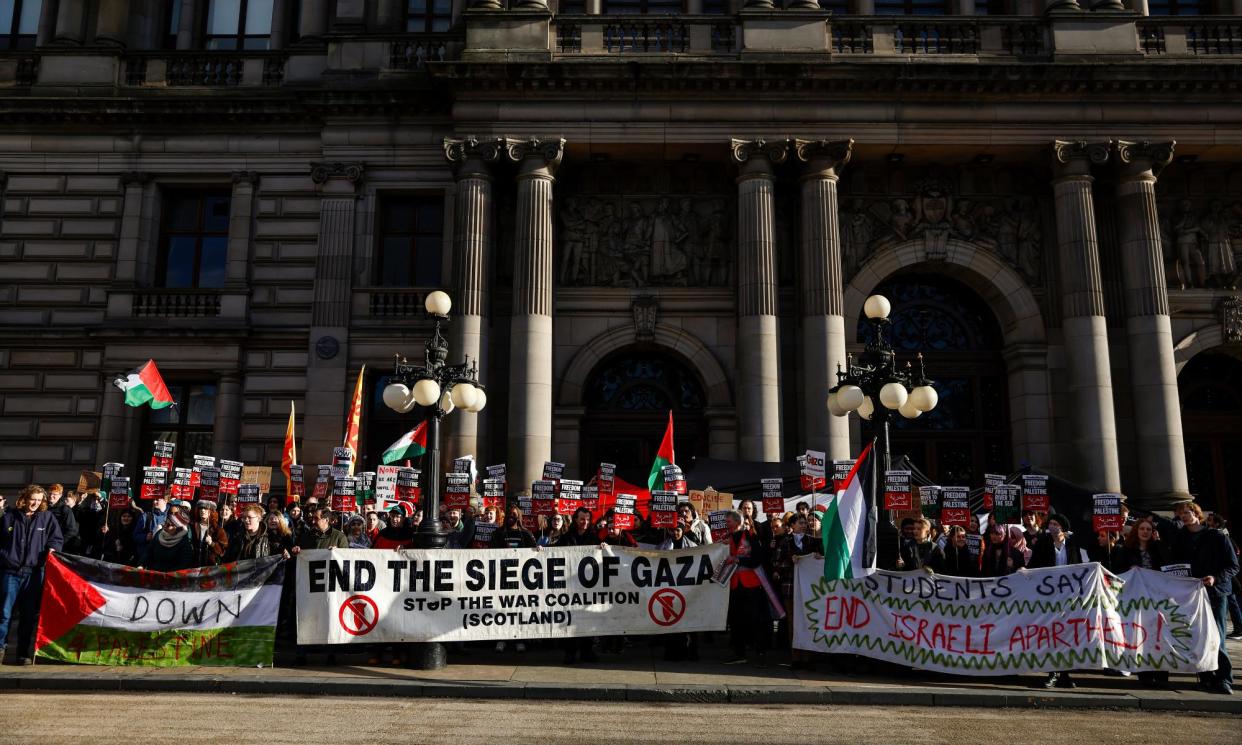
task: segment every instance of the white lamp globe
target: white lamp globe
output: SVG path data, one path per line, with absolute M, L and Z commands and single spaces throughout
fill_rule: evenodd
M 914 407 L 923 412 L 931 411 L 938 404 L 938 394 L 934 388 L 928 385 L 922 385 L 913 389 L 910 394 L 910 404 Z
M 477 393 L 477 389 L 471 383 L 458 383 L 452 388 L 450 393 L 452 403 L 457 407 L 466 410 L 470 410 L 474 403 Z
M 476 394 L 473 405 L 467 409 L 470 412 L 477 413 L 483 410 L 486 404 L 487 398 L 485 392 L 482 388 L 475 388 Z
M 440 386 L 436 381 L 428 379 L 423 379 L 416 382 L 413 391 L 414 400 L 420 405 L 425 406 L 432 406 L 440 397 Z
M 870 421 L 873 415 L 875 408 L 873 401 L 869 396 L 865 396 L 861 405 L 857 408 L 857 412 L 861 418 Z
M 855 410 L 862 404 L 865 397 L 862 390 L 858 386 L 850 385 L 845 385 L 838 389 L 836 396 L 836 401 L 838 406 L 842 411 L 847 412 Z
M 390 384 L 385 387 L 382 394 L 383 400 L 386 406 L 394 411 L 401 412 L 412 394 L 410 390 L 404 383 L 395 382 Z
M 872 295 L 865 300 L 864 307 L 864 312 L 868 318 L 877 320 L 886 319 L 889 315 L 891 311 L 891 303 L 887 298 L 881 295 Z
M 898 409 L 899 413 L 904 417 L 911 420 L 919 417 L 923 412 L 913 406 L 909 399 L 907 402 Z
M 456 408 L 452 400 L 451 393 L 446 391 L 439 399 L 439 408 L 446 414 L 451 413 Z
M 844 416 L 849 412 L 847 412 L 841 408 L 837 399 L 837 392 L 834 391 L 830 393 L 827 399 L 827 407 L 831 415 L 837 417 Z
M 451 300 L 448 294 L 439 290 L 429 293 L 425 300 L 425 309 L 430 314 L 442 316 L 447 316 L 451 310 L 452 304 Z
M 896 410 L 905 405 L 908 399 L 908 392 L 900 383 L 894 382 L 890 382 L 882 387 L 880 393 L 880 403 L 890 410 Z

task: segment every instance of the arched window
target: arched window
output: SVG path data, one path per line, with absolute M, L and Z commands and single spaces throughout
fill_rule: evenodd
M 877 287 L 874 293 L 886 296 L 893 303 L 889 339 L 902 360 L 910 360 L 917 351 L 925 355 L 927 375 L 933 379 L 940 397 L 938 407 L 914 420 L 897 417 L 893 420 L 892 455 L 908 454 L 916 466 L 941 485 L 977 485 L 985 472 L 1006 473 L 1012 466 L 1009 429 L 1007 375 L 1001 353 L 1004 338 L 992 311 L 970 288 L 947 278 L 912 273 L 894 276 Z M 871 325 L 859 318 L 858 336 L 860 343 L 871 339 Z
M 1194 356 L 1184 367 L 1179 376 L 1178 382 L 1190 491 L 1205 509 L 1220 512 L 1228 518 L 1231 511 L 1228 499 L 1230 495 L 1242 494 L 1242 460 L 1238 456 L 1242 451 L 1242 361 L 1222 351 L 1207 351 Z M 1235 510 L 1233 517 L 1242 514 Z

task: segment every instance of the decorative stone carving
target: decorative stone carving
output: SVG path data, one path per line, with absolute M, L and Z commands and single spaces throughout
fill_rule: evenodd
M 1169 286 L 1178 289 L 1205 288 L 1203 287 L 1234 289 L 1242 282 L 1239 269 L 1242 265 L 1242 201 L 1227 205 L 1222 199 L 1213 199 L 1206 204 L 1184 197 L 1175 201 L 1164 201 L 1160 206 L 1161 240 Z
M 658 297 L 649 295 L 640 295 L 633 299 L 631 307 L 635 328 L 635 337 L 637 341 L 654 341 L 654 333 L 658 321 L 659 309 Z
M 498 160 L 502 151 L 506 146 L 506 142 L 499 138 L 481 140 L 473 136 L 468 136 L 461 139 L 444 138 L 443 145 L 445 157 L 450 163 L 459 164 L 469 159 L 476 159 L 489 163 Z
M 505 139 L 506 150 L 510 159 L 519 163 L 525 159 L 535 157 L 540 158 L 550 167 L 554 169 L 559 165 L 564 153 L 566 139 L 544 139 L 533 137 L 525 140 L 515 139 Z
M 364 175 L 364 165 L 359 163 L 343 163 L 339 162 L 329 163 L 311 163 L 311 180 L 317 184 L 323 184 L 333 178 L 343 178 L 356 185 L 362 182 Z
M 957 195 L 952 180 L 932 176 L 913 183 L 912 194 L 870 198 L 843 199 L 839 222 L 841 236 L 843 272 L 847 278 L 852 276 L 872 252 L 914 240 L 923 241 L 925 261 L 944 261 L 947 257 L 947 244 L 950 239 L 971 243 L 998 254 L 1031 284 L 1042 283 L 1044 257 L 1042 220 L 1038 200 L 1032 195 L 997 195 L 989 193 L 969 197 Z
M 256 171 L 234 171 L 232 174 L 232 183 L 236 184 L 243 183 L 247 183 L 252 186 L 257 186 L 260 179 L 260 174 Z
M 1062 164 L 1069 164 L 1074 158 L 1085 158 L 1095 165 L 1104 165 L 1108 160 L 1114 143 L 1110 141 L 1091 143 L 1084 141 L 1068 141 L 1056 140 L 1054 144 L 1054 153 L 1057 161 Z
M 732 227 L 735 219 L 728 211 L 728 199 L 722 196 L 627 195 L 611 196 L 571 197 L 561 201 L 559 216 L 561 225 L 559 278 L 561 285 L 631 287 L 664 286 L 728 286 L 732 281 Z
M 795 139 L 794 146 L 796 156 L 801 162 L 809 163 L 817 159 L 822 159 L 827 167 L 831 168 L 839 174 L 840 170 L 849 163 L 852 155 L 853 139 L 839 140 L 809 140 Z
M 1242 296 L 1235 296 L 1220 301 L 1219 308 L 1223 337 L 1227 343 L 1237 343 L 1242 342 Z
M 1154 175 L 1159 175 L 1160 171 L 1171 162 L 1174 154 L 1175 141 L 1153 143 L 1146 141 L 1135 142 L 1122 140 L 1118 140 L 1115 144 L 1119 161 L 1125 166 L 1144 168 L 1150 167 Z
M 784 139 L 770 141 L 763 139 L 748 140 L 738 139 L 731 139 L 731 150 L 734 161 L 738 163 L 745 163 L 753 157 L 766 157 L 774 164 L 782 164 L 788 159 L 789 141 Z

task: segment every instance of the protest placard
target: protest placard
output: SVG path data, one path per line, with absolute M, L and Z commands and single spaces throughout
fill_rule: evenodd
M 102 472 L 97 472 L 89 470 L 81 470 L 79 480 L 77 486 L 77 491 L 81 494 L 91 491 L 100 491 L 102 484 Z
M 351 447 L 334 447 L 333 450 L 330 474 L 334 478 L 352 476 L 353 465 L 355 454 Z
M 630 530 L 634 528 L 636 524 L 636 516 L 635 512 L 637 499 L 637 495 L 621 493 L 616 495 L 616 501 L 614 509 L 613 524 L 622 530 Z
M 779 515 L 785 512 L 785 501 L 783 493 L 783 478 L 763 478 L 761 482 L 761 495 L 764 514 Z
M 505 503 L 505 481 L 501 478 L 485 478 L 482 483 L 483 489 L 482 498 L 483 508 L 494 507 L 500 509 L 504 509 Z
M 401 466 L 381 465 L 376 468 L 376 483 L 375 487 L 377 503 L 381 505 L 389 501 L 396 500 L 396 488 L 398 475 Z
M 191 468 L 183 468 L 179 467 L 174 470 L 173 480 L 171 487 L 171 495 L 172 499 L 176 499 L 190 501 L 194 500 L 194 488 L 191 484 L 192 476 L 193 472 Z
M 969 488 L 962 486 L 945 486 L 940 489 L 941 506 L 939 518 L 940 525 L 968 527 L 970 519 L 969 502 Z
M 582 489 L 582 506 L 589 510 L 593 513 L 599 509 L 600 497 L 600 487 L 596 484 L 584 485 Z
M 977 564 L 981 555 L 983 543 L 983 538 L 979 534 L 968 534 L 965 536 L 966 540 L 966 548 L 968 553 Z
M 468 510 L 470 506 L 471 491 L 471 477 L 469 472 L 451 472 L 445 474 L 444 504 L 446 509 Z
M 471 544 L 471 548 L 488 548 L 495 533 L 500 526 L 494 523 L 487 523 L 477 522 L 474 526 L 474 533 Z
M 377 472 L 362 472 L 357 475 L 359 482 L 358 505 L 365 507 L 369 506 L 374 507 L 377 503 L 377 496 L 376 492 Z
M 221 459 L 219 462 L 219 490 L 221 494 L 237 494 L 237 488 L 241 481 L 244 468 L 244 462 Z
M 883 508 L 889 510 L 909 510 L 913 508 L 911 486 L 911 470 L 890 470 L 885 472 L 885 486 Z
M 131 505 L 129 477 L 118 474 L 110 478 L 110 490 L 108 496 L 110 509 L 128 509 Z
M 707 513 L 709 527 L 711 531 L 713 542 L 718 543 L 723 542 L 729 535 L 729 530 L 727 518 L 731 511 L 727 509 L 713 510 Z
M 519 510 L 523 513 L 522 522 L 524 527 L 532 532 L 538 530 L 538 518 L 534 513 L 533 500 L 531 496 L 523 493 L 519 493 L 516 500 Z
M 605 502 L 611 499 L 615 493 L 615 464 L 609 463 L 601 463 L 599 468 L 597 481 L 599 498 Z
M 547 479 L 533 481 L 531 489 L 533 514 L 537 516 L 551 516 L 556 514 L 556 481 Z
M 397 474 L 395 488 L 395 498 L 399 501 L 416 504 L 420 502 L 421 496 L 421 489 L 419 485 L 422 470 L 411 467 L 400 467 Z
M 674 464 L 664 466 L 661 470 L 664 490 L 673 492 L 679 495 L 687 493 L 687 484 L 681 467 Z
M 262 486 L 257 483 L 243 482 L 238 484 L 236 503 L 241 504 L 251 503 L 258 504 L 261 502 L 261 494 Z
M 332 465 L 321 464 L 317 466 L 316 475 L 316 479 L 311 496 L 315 499 L 322 505 L 328 497 L 328 489 L 332 471 Z
M 260 485 L 260 489 L 262 493 L 266 494 L 271 492 L 272 471 L 272 466 L 244 466 L 242 470 L 241 482 L 256 483 Z
M 1092 517 L 1093 529 L 1098 532 L 1103 531 L 1121 531 L 1124 526 L 1125 519 L 1122 513 L 1122 495 L 1118 493 L 1103 493 L 1093 495 L 1093 513 Z
M 993 499 L 992 522 L 1002 524 L 1017 524 L 1020 519 L 1020 512 L 1019 508 L 1021 489 L 1017 484 L 1001 484 L 993 486 Z
M 833 460 L 833 484 L 832 489 L 834 493 L 845 490 L 847 488 L 849 476 L 853 468 L 854 460 Z
M 653 490 L 651 494 L 650 513 L 651 528 L 671 528 L 677 525 L 677 507 L 679 496 L 677 492 L 669 490 Z
M 816 492 L 824 490 L 827 485 L 827 460 L 825 451 L 807 450 L 801 460 L 800 479 L 801 487 L 804 492 Z
M 167 483 L 168 469 L 162 466 L 144 466 L 143 471 L 143 479 L 140 492 L 140 498 L 145 501 L 156 499 L 162 499 L 167 497 Z
M 920 508 L 922 516 L 930 520 L 934 520 L 939 518 L 940 508 L 939 500 L 940 486 L 920 486 L 918 489 L 920 497 Z
M 197 469 L 199 483 L 196 487 L 198 498 L 213 502 L 218 502 L 220 498 L 220 470 L 218 466 L 212 465 L 203 465 Z
M 170 471 L 174 466 L 175 443 L 164 441 L 155 441 L 153 444 L 153 451 L 150 465 L 164 468 Z
M 1033 511 L 1046 513 L 1050 512 L 1050 501 L 1047 488 L 1048 476 L 1027 474 L 1022 477 L 1023 494 L 1022 499 L 1022 511 Z
M 213 468 L 217 467 L 217 460 L 214 456 L 197 454 L 193 458 L 191 485 L 197 488 L 200 486 L 200 474 L 202 469 L 210 467 Z
M 579 480 L 561 479 L 559 486 L 556 510 L 558 514 L 570 516 L 582 505 L 582 496 L 583 482 Z
M 301 498 L 305 496 L 305 484 L 304 469 L 302 465 L 296 464 L 291 464 L 290 469 L 288 494 L 286 496 L 286 501 L 291 504 L 295 501 L 301 501 Z
M 984 474 L 984 480 L 983 495 L 982 495 L 984 511 L 992 512 L 994 505 L 994 501 L 995 487 L 999 486 L 1005 483 L 1005 476 L 997 474 Z
M 350 476 L 341 477 L 333 477 L 332 486 L 331 509 L 336 512 L 356 512 L 357 478 Z
M 542 480 L 559 481 L 562 477 L 564 472 L 565 464 L 553 461 L 545 461 L 543 468 L 543 473 Z
M 111 478 L 124 474 L 124 464 L 115 462 L 106 462 L 101 467 L 101 493 L 106 499 L 111 493 Z

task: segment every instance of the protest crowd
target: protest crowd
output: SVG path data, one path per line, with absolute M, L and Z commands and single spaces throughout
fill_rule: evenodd
M 55 551 L 156 571 L 169 572 L 277 555 L 292 559 L 309 549 L 403 549 L 412 547 L 423 512 L 404 500 L 381 512 L 370 504 L 342 512 L 317 495 L 241 502 L 232 494 L 188 502 L 156 490 L 150 500 L 131 500 L 119 509 L 96 489 L 81 492 L 54 484 L 28 486 L 6 504 L 0 536 L 0 640 L 9 639 L 10 621 L 17 616 L 16 662 L 30 665 L 45 561 Z M 483 498 L 471 489 L 467 508 L 445 507 L 440 515 L 449 548 L 472 549 L 607 545 L 670 550 L 721 542 L 729 545 L 729 569 L 718 580 L 730 584 L 728 619 L 731 664 L 767 665 L 770 649 L 790 649 L 795 564 L 806 559 L 823 562 L 822 514 L 806 499 L 787 512 L 765 512 L 751 499 L 722 511 L 725 525 L 711 526 L 689 501 L 677 501 L 675 521 L 657 528 L 652 517 L 579 507 L 570 514 L 531 515 L 529 492 L 505 503 Z M 987 513 L 971 515 L 966 527 L 908 514 L 900 520 L 896 554 L 878 556 L 879 568 L 900 571 L 925 570 L 954 577 L 1002 577 L 1026 568 L 1057 567 L 1095 561 L 1116 574 L 1134 566 L 1157 570 L 1178 563 L 1203 582 L 1222 638 L 1242 638 L 1242 617 L 1238 604 L 1238 550 L 1220 516 L 1206 514 L 1195 503 L 1182 503 L 1171 520 L 1154 515 L 1127 515 L 1120 531 L 1098 531 L 1075 525 L 1063 514 L 1023 510 L 1020 525 L 989 522 Z M 563 649 L 565 663 L 596 662 L 601 654 L 625 654 L 630 637 L 587 638 L 553 642 Z M 668 660 L 698 660 L 699 634 L 667 634 L 662 640 Z M 277 638 L 293 647 L 293 571 L 286 572 Z M 1200 675 L 1203 688 L 1219 693 L 1231 693 L 1232 669 L 1222 642 L 1218 670 Z M 402 664 L 402 645 L 366 645 L 370 664 Z M 1048 674 L 1046 687 L 1074 687 L 1069 671 Z M 793 649 L 788 663 L 797 668 L 813 664 L 817 655 Z M 1151 672 L 1137 676 L 1147 686 L 1167 686 L 1168 674 Z M 530 642 L 495 642 L 494 652 L 524 652 Z M 295 659 L 303 663 L 309 650 L 298 646 Z

